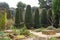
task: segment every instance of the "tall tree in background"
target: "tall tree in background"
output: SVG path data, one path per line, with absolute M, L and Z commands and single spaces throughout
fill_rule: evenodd
M 31 8 L 32 12 L 33 13 L 34 13 L 37 7 L 35 7 L 35 6 Z
M 53 0 L 53 5 L 51 6 L 53 6 L 54 18 L 54 25 L 57 29 L 59 26 L 59 22 L 60 10 L 60 0 Z
M 41 17 L 41 26 L 43 27 L 47 27 L 48 25 L 47 13 L 47 10 L 45 8 L 42 10 Z
M 24 11 L 24 9 L 26 6 L 26 4 L 21 2 L 18 2 L 17 6 L 18 8 L 22 8 L 22 11 Z
M 39 9 L 37 8 L 35 12 L 34 21 L 34 28 L 39 28 L 40 27 L 39 23 L 40 25 L 39 20 Z
M 9 9 L 9 5 L 5 2 L 0 2 L 0 8 L 5 8 L 7 11 Z
M 27 4 L 21 3 L 23 2 L 18 2 L 17 7 L 19 8 L 20 14 L 21 22 L 23 22 L 23 15 L 24 9 L 26 5 Z
M 39 2 L 40 8 L 47 8 L 48 9 L 52 7 L 52 0 L 38 0 Z
M 16 12 L 15 19 L 15 26 L 16 28 L 20 28 L 20 17 L 19 8 L 16 8 Z
M 35 11 L 38 7 L 35 6 L 31 8 L 32 12 L 32 23 L 33 25 L 31 26 L 34 26 L 34 17 Z
M 25 16 L 25 24 L 27 28 L 31 28 L 32 22 L 32 18 L 31 7 L 30 5 L 27 5 Z
M 11 17 L 11 13 L 10 12 L 8 3 L 4 2 L 0 2 L 0 7 L 1 9 L 5 9 L 7 12 L 7 19 L 10 19 Z
M 38 0 L 39 2 L 40 8 L 44 8 L 46 5 L 46 1 L 44 0 Z
M 20 15 L 19 19 L 20 17 L 20 22 L 23 22 L 23 14 L 22 16 L 23 12 L 22 14 L 22 8 L 19 8 L 19 15 L 20 13 L 19 17 Z

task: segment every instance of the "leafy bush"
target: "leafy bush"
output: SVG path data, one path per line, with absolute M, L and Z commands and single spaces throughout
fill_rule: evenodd
M 55 30 L 56 28 L 52 26 L 48 26 L 47 29 L 48 30 Z
M 53 37 L 48 40 L 55 40 L 57 39 Z
M 0 30 L 4 30 L 5 29 L 6 17 L 6 12 L 1 12 L 0 10 Z
M 10 29 L 12 27 L 13 21 L 14 20 L 11 19 L 7 20 L 5 27 L 6 25 L 6 29 Z
M 30 35 L 30 33 L 26 27 L 24 25 L 24 27 L 20 29 L 20 35 Z
M 46 28 L 42 28 L 44 27 L 40 28 L 33 31 L 39 32 L 43 32 L 41 31 L 46 30 Z

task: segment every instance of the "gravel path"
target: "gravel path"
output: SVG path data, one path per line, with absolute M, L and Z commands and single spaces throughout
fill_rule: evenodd
M 58 37 L 56 38 L 60 37 L 60 33 L 56 33 L 55 35 L 45 35 L 41 33 L 43 32 L 34 32 L 30 30 L 29 29 L 30 33 L 31 33 L 38 36 L 38 38 L 39 36 L 41 40 L 47 40 L 52 37 Z M 58 39 L 57 38 L 57 40 L 58 40 Z M 59 40 L 60 40 L 60 39 L 59 38 Z

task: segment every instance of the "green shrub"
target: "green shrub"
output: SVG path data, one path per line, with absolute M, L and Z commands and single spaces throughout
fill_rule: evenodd
M 55 37 L 51 37 L 49 40 L 57 40 Z
M 41 31 L 46 30 L 46 28 L 42 28 L 44 27 L 40 28 L 33 31 L 39 32 L 43 32 Z
M 5 29 L 6 19 L 6 12 L 5 11 L 3 12 L 0 11 L 0 31 Z
M 48 26 L 47 29 L 48 30 L 55 30 L 56 28 L 52 26 Z
M 20 35 L 30 35 L 30 33 L 26 27 L 24 25 L 24 27 L 20 29 Z

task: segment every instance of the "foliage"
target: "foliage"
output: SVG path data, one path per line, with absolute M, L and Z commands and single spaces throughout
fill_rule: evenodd
M 39 9 L 37 8 L 35 12 L 34 21 L 34 28 L 39 28 L 40 27 L 39 18 Z
M 54 30 L 57 29 L 52 26 L 48 26 L 47 29 L 48 30 Z
M 26 4 L 22 2 L 18 2 L 17 7 L 19 9 L 20 17 L 20 21 L 23 22 L 23 14 L 25 10 Z
M 32 9 L 32 13 L 34 13 L 37 7 L 33 6 L 35 7 L 30 8 Z
M 0 31 L 5 29 L 6 19 L 6 12 L 5 11 L 3 12 L 0 11 Z
M 27 28 L 31 28 L 32 24 L 32 18 L 31 7 L 30 5 L 27 5 L 25 16 L 25 24 Z
M 16 10 L 15 21 L 15 26 L 16 28 L 20 28 L 20 15 L 18 7 Z
M 12 18 L 12 14 L 10 13 L 12 13 L 9 9 L 7 12 L 7 19 L 11 19 Z
M 3 40 L 10 40 L 8 37 L 4 37 Z
M 60 0 L 53 0 L 53 6 L 52 4 L 53 8 L 54 18 L 54 27 L 58 28 L 59 26 L 59 19 L 60 13 L 59 15 L 60 11 Z
M 47 13 L 47 10 L 45 9 L 43 9 L 40 15 L 41 15 L 41 27 L 47 27 L 48 25 Z
M 18 8 L 22 8 L 22 11 L 24 11 L 24 9 L 26 6 L 26 4 L 21 2 L 18 2 L 17 6 Z
M 48 18 L 48 23 L 49 27 L 51 24 L 53 27 L 53 16 L 52 9 L 48 9 L 48 16 L 47 14 Z
M 22 11 L 23 13 L 22 8 L 19 8 L 19 12 L 20 14 L 19 19 L 20 17 L 20 22 L 23 22 L 23 16 L 22 13 L 23 15 Z
M 17 7 L 23 7 L 23 8 L 27 5 L 21 2 L 18 2 Z
M 42 32 L 44 30 L 48 30 L 45 28 L 42 27 L 40 28 L 33 31 L 39 32 Z
M 29 36 L 30 34 L 30 33 L 26 27 L 25 25 L 24 27 L 20 29 L 20 35 L 24 35 Z
M 12 25 L 14 21 L 12 19 L 8 19 L 10 20 L 7 20 L 5 27 L 6 25 L 6 29 L 8 29 L 12 28 Z
M 44 0 L 38 0 L 41 8 L 44 8 L 46 5 L 46 1 Z
M 9 9 L 9 5 L 8 4 L 4 2 L 0 2 L 0 8 L 2 8 Z
M 23 22 L 23 15 L 24 9 L 26 5 L 27 4 L 21 3 L 23 2 L 18 2 L 17 7 L 18 8 L 19 8 L 20 13 L 19 11 L 20 15 L 20 21 Z
M 53 37 L 48 40 L 55 40 L 57 39 Z
M 38 0 L 39 2 L 40 8 L 47 8 L 48 9 L 52 7 L 52 0 Z

